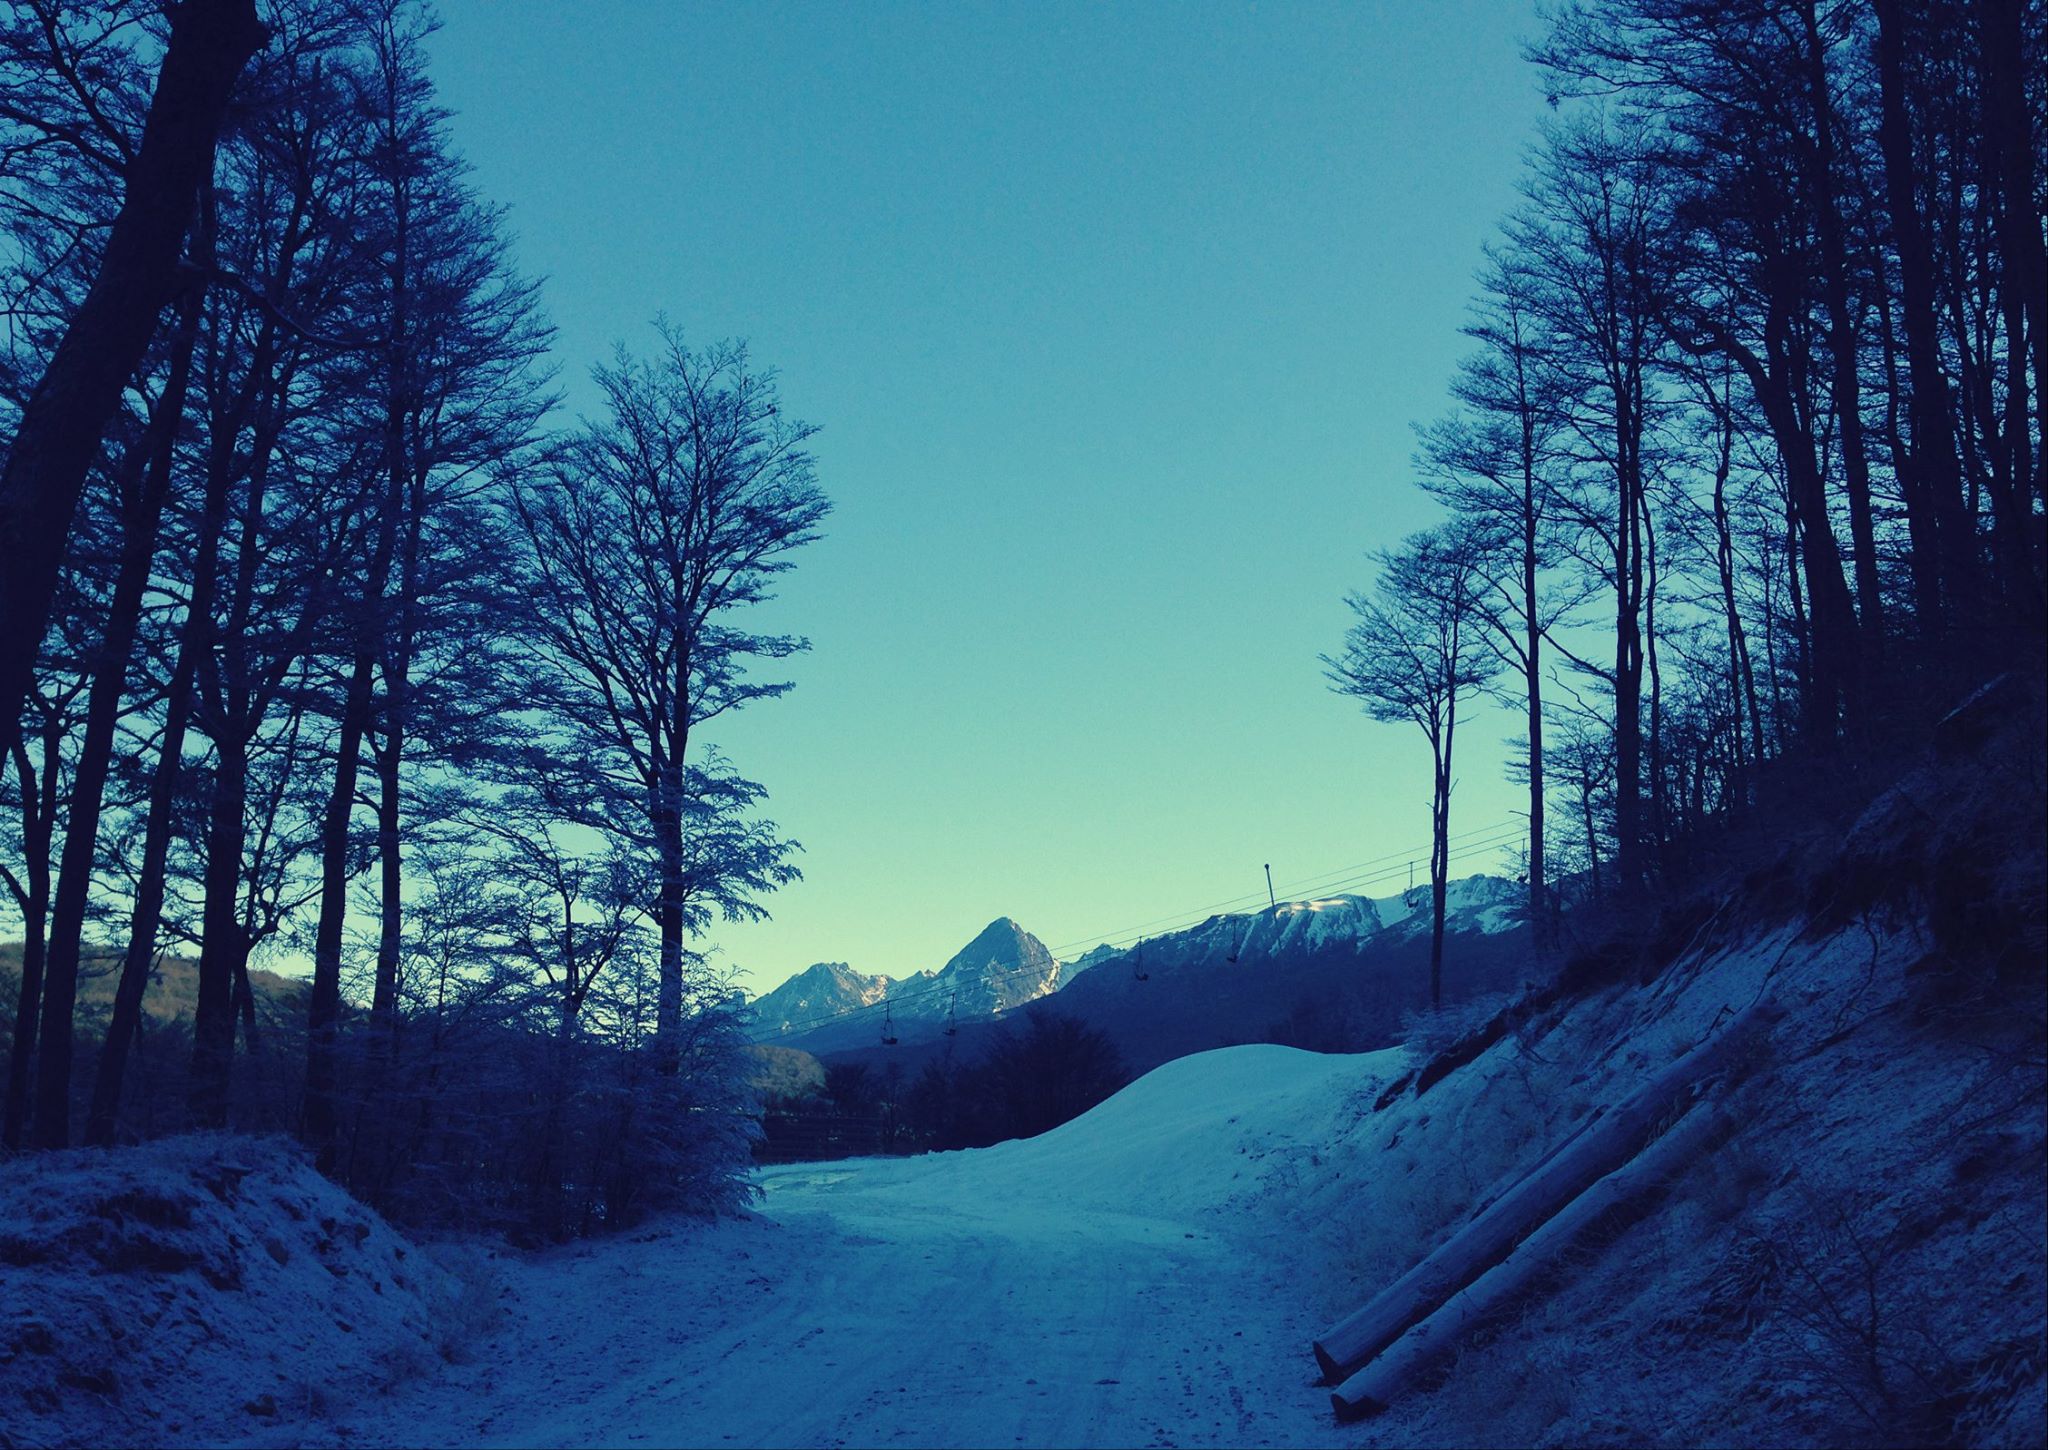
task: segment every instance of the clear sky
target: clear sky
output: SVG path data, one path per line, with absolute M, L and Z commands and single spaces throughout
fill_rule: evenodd
M 814 641 L 788 673 L 798 688 L 722 728 L 720 744 L 772 793 L 771 815 L 805 846 L 805 881 L 772 899 L 773 923 L 721 930 L 716 940 L 756 991 L 819 959 L 897 975 L 940 964 L 993 916 L 1011 915 L 1058 951 L 1263 890 L 1262 863 L 1287 886 L 1393 853 L 1396 891 L 1427 840 L 1428 757 L 1419 731 L 1373 723 L 1325 688 L 1316 656 L 1339 646 L 1369 550 L 1433 519 L 1411 482 L 1412 424 L 1441 412 L 1481 246 L 1506 207 L 1543 101 L 1518 47 L 1535 29 L 1533 6 L 1500 0 L 1336 4 L 702 4 L 444 0 L 433 69 L 483 194 L 509 206 L 523 266 L 545 277 L 570 407 L 590 404 L 587 370 L 619 340 L 645 347 L 657 311 L 700 340 L 742 335 L 780 374 L 790 411 L 823 426 L 814 453 L 837 512 L 762 621 Z M 1511 821 L 1519 793 L 1499 773 L 1509 721 L 1495 711 L 1467 735 L 1453 831 Z M 1499 863 L 1484 853 L 1454 864 L 1454 875 Z

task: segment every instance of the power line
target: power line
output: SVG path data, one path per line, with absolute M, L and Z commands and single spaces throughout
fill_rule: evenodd
M 1056 956 L 1067 950 L 1111 941 L 1120 936 L 1169 922 L 1192 923 L 1220 910 L 1256 902 L 1257 889 L 1198 908 L 1190 908 L 1146 921 L 1084 936 L 1047 948 Z M 1285 882 L 1277 889 L 1294 901 L 1309 899 L 1304 893 L 1327 890 L 1362 871 L 1384 863 L 1418 861 L 1428 854 L 1431 847 L 1424 845 L 1389 853 L 1344 867 Z M 1492 835 L 1511 829 L 1519 833 L 1520 823 L 1508 820 L 1454 834 L 1448 840 L 1458 842 L 1480 835 Z
M 781 1024 L 777 1036 L 803 1032 L 835 1021 L 874 1016 L 898 1004 L 957 990 L 953 985 L 933 983 L 910 991 L 889 995 L 871 1002 Z M 1448 860 L 1459 860 L 1501 849 L 1520 838 L 1520 824 L 1505 823 L 1460 834 L 1466 842 L 1449 853 Z M 1200 924 L 1216 913 L 1203 908 L 1203 913 L 1186 918 L 1159 918 L 1142 926 L 1153 926 L 1159 921 L 1180 920 L 1180 924 L 1163 932 L 1095 938 L 1097 945 L 1118 948 L 1118 956 L 1143 941 Z M 1404 864 L 1351 879 L 1329 882 L 1322 888 L 1335 894 L 1357 894 L 1340 890 L 1345 887 L 1362 887 L 1400 880 L 1407 866 L 1406 853 L 1393 853 L 1376 861 L 1399 859 Z M 1041 975 L 1043 968 L 1026 967 L 985 976 L 979 980 L 991 983 Z M 1484 834 L 1485 838 L 1475 841 L 1468 838 Z M 1243 899 L 1232 898 L 1228 905 Z

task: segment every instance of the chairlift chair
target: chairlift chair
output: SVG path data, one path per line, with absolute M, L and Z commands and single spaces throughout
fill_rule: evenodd
M 894 1046 L 898 1044 L 899 1039 L 893 1027 L 893 1007 L 885 1000 L 885 1018 L 881 1030 L 881 1043 L 886 1046 Z
M 1142 961 L 1143 943 L 1141 941 L 1132 957 L 1133 980 L 1144 982 L 1149 980 L 1149 974 L 1142 969 Z
M 957 1005 L 957 990 L 949 998 L 948 1014 L 942 1034 L 947 1037 L 954 1037 L 957 1033 L 955 1010 Z

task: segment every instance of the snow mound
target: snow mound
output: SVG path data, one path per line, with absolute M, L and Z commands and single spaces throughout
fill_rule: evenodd
M 325 1408 L 330 1396 L 389 1386 L 450 1348 L 441 1324 L 462 1293 L 455 1278 L 313 1169 L 303 1152 L 286 1140 L 208 1134 L 113 1150 L 79 1150 L 19 1157 L 0 1170 L 0 1445 L 151 1443 L 242 1438 Z
M 1374 1095 L 1405 1068 L 1408 1054 L 1398 1048 L 1367 1054 L 1325 1055 L 1277 1045 L 1257 1044 L 1216 1049 L 1177 1059 L 1151 1071 L 1090 1111 L 1038 1137 L 892 1164 L 880 1161 L 862 1163 L 864 1179 L 895 1178 L 889 1186 L 924 1201 L 939 1192 L 966 1213 L 1006 1218 L 1046 1214 L 1053 1223 L 1071 1222 L 1075 1212 L 1168 1220 L 1239 1220 L 1268 1194 L 1276 1171 L 1315 1158 L 1321 1148 L 1370 1107 Z

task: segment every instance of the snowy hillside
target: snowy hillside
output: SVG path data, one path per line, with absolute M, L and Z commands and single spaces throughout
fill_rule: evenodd
M 1276 1045 L 1248 1045 L 1192 1054 L 1156 1068 L 1087 1113 L 1038 1137 L 923 1160 L 930 1167 L 901 1169 L 901 1182 L 926 1201 L 942 1190 L 963 1210 L 1009 1204 L 1025 1215 L 1082 1210 L 1193 1219 L 1247 1208 L 1267 1191 L 1262 1183 L 1276 1159 L 1307 1158 L 1344 1132 L 1356 1117 L 1359 1101 L 1379 1092 L 1411 1065 L 1405 1049 L 1353 1055 L 1324 1055 Z
M 284 1139 L 196 1135 L 117 1150 L 77 1150 L 12 1159 L 0 1182 L 0 1445 L 223 1443 L 273 1424 L 323 1414 L 343 1401 L 381 1393 L 467 1349 L 462 1335 L 489 1327 L 496 1294 L 455 1255 L 455 1274 L 315 1171 L 301 1149 Z

